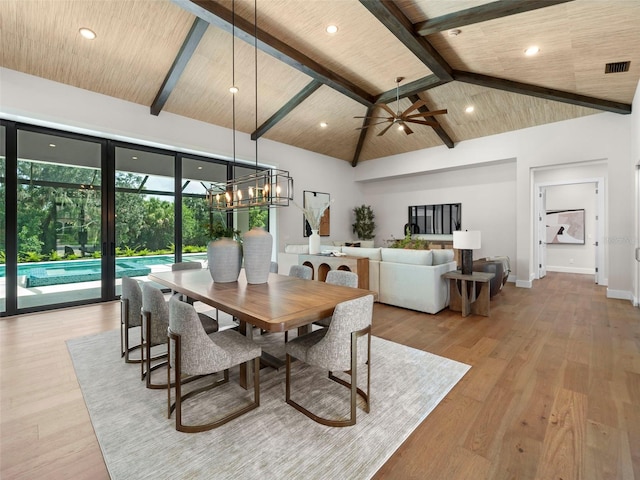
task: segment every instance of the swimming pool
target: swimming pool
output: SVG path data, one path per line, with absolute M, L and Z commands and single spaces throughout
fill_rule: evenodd
M 101 280 L 101 259 L 95 259 L 80 260 L 68 260 L 49 262 L 26 263 L 18 265 L 18 276 L 23 278 L 21 282 L 26 288 L 62 284 Z M 167 265 L 174 262 L 174 256 L 169 254 L 139 257 L 116 258 L 116 279 L 125 276 L 144 276 L 150 273 L 152 265 Z M 0 277 L 5 277 L 5 265 L 0 265 Z

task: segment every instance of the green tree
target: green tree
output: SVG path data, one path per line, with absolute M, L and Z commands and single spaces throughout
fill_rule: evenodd
M 249 229 L 255 227 L 259 227 L 266 228 L 268 219 L 268 208 L 252 207 L 249 211 Z
M 141 247 L 152 251 L 156 250 L 167 249 L 174 243 L 174 203 L 166 200 L 161 200 L 156 197 L 150 197 L 143 203 L 144 207 L 144 220 L 140 227 L 140 234 L 139 238 Z

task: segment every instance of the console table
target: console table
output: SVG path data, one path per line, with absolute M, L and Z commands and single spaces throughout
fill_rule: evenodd
M 450 281 L 450 303 L 449 308 L 454 311 L 460 311 L 463 317 L 467 317 L 470 313 L 478 315 L 489 316 L 490 308 L 490 286 L 489 282 L 495 275 L 494 273 L 478 272 L 473 272 L 469 275 L 462 274 L 460 271 L 450 271 L 441 276 Z M 475 285 L 476 281 L 481 284 L 477 297 Z
M 365 257 L 343 256 L 313 255 L 307 254 L 299 255 L 299 264 L 308 266 L 313 269 L 313 280 L 325 281 L 327 274 L 330 270 L 343 270 L 350 271 L 358 275 L 358 288 L 369 290 L 369 259 Z

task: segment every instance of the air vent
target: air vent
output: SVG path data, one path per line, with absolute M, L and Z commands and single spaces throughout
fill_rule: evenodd
M 621 62 L 607 63 L 605 66 L 605 74 L 612 73 L 620 73 L 629 71 L 630 61 L 623 61 L 625 62 Z

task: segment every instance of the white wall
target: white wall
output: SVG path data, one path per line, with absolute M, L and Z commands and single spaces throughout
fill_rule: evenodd
M 228 159 L 232 157 L 232 131 L 227 129 L 164 112 L 157 117 L 149 114 L 149 107 L 136 104 L 6 69 L 0 67 L 0 114 L 2 118 L 148 145 Z M 331 212 L 331 237 L 323 237 L 323 242 L 353 238 L 351 229 L 353 207 L 362 203 L 359 187 L 353 183 L 354 169 L 347 162 L 268 140 L 260 139 L 258 145 L 260 163 L 288 170 L 294 179 L 294 198 L 301 206 L 303 189 L 329 193 L 333 201 Z M 286 243 L 304 243 L 302 213 L 294 206 L 275 210 L 279 227 L 277 240 L 280 252 Z M 255 163 L 255 144 L 247 134 L 236 133 L 236 159 Z
M 387 240 L 403 237 L 403 228 L 408 220 L 407 206 L 446 203 L 462 203 L 462 229 L 481 230 L 482 240 L 482 249 L 474 251 L 474 258 L 489 256 L 508 256 L 515 260 L 516 250 L 515 208 L 516 186 L 516 169 L 515 160 L 498 164 L 477 166 L 455 171 L 415 175 L 383 181 L 369 182 L 363 184 L 362 190 L 367 202 L 371 205 L 376 215 L 376 246 L 387 246 Z

